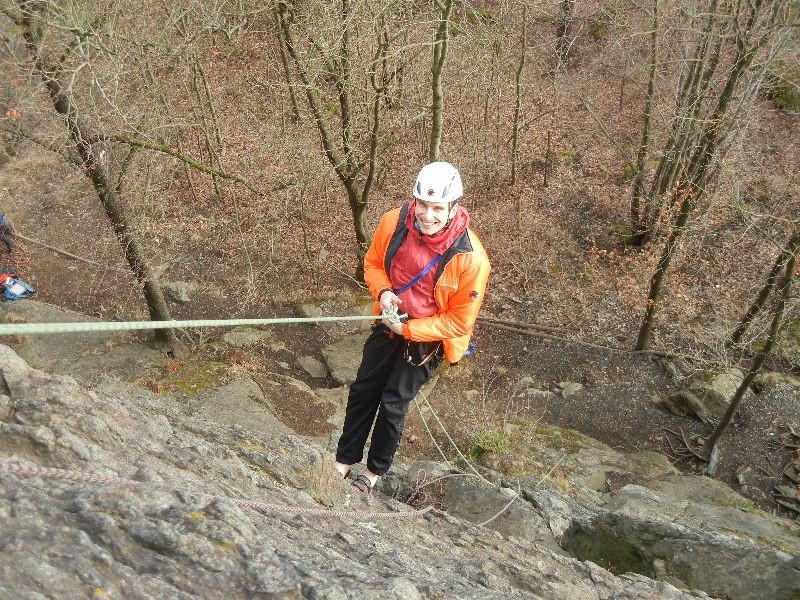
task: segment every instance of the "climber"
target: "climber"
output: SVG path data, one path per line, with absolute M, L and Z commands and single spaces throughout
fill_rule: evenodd
M 452 363 L 458 362 L 467 351 L 473 327 L 483 300 L 490 269 L 487 254 L 474 232 L 469 227 L 469 213 L 458 201 L 464 192 L 458 169 L 446 162 L 434 162 L 421 168 L 413 190 L 413 200 L 383 215 L 379 222 L 364 260 L 365 280 L 375 302 L 373 314 L 392 314 L 396 309 L 408 315 L 408 319 L 385 318 L 375 322 L 364 346 L 361 365 L 350 388 L 344 424 L 336 454 L 336 469 L 346 479 L 352 465 L 360 462 L 370 433 L 371 441 L 365 470 L 353 480 L 351 488 L 357 494 L 370 494 L 377 481 L 390 468 L 400 440 L 409 403 L 436 370 L 443 358 Z

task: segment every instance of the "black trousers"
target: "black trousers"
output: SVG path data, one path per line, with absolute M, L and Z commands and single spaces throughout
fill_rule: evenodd
M 366 468 L 378 475 L 383 475 L 390 467 L 401 437 L 405 418 L 410 402 L 420 389 L 431 377 L 442 360 L 441 343 L 411 342 L 391 333 L 383 324 L 377 324 L 364 345 L 362 361 L 355 380 L 350 388 L 343 430 L 337 447 L 336 461 L 345 464 L 355 464 L 361 462 L 365 446 L 371 429 L 372 433 Z M 417 367 L 429 355 L 429 360 Z

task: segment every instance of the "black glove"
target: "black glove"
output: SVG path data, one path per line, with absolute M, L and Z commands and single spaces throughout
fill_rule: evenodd
M 9 253 L 13 252 L 13 241 L 11 228 L 2 215 L 0 215 L 0 240 L 5 244 L 7 248 Z

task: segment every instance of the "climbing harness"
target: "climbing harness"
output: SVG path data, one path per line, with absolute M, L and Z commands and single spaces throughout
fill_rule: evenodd
M 433 510 L 433 506 L 408 511 L 396 512 L 376 512 L 331 510 L 292 506 L 219 496 L 208 494 L 202 494 L 204 501 L 221 500 L 230 502 L 236 505 L 264 512 L 273 512 L 329 517 L 346 517 L 366 519 L 390 519 L 419 516 Z M 141 488 L 149 484 L 133 480 L 112 476 L 104 476 L 90 473 L 50 467 L 2 462 L 0 466 L 0 474 L 29 478 L 54 479 L 101 484 L 115 484 L 131 487 Z

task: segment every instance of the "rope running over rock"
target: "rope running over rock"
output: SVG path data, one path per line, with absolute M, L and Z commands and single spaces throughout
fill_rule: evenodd
M 333 510 L 299 507 L 203 494 L 202 497 L 207 500 L 224 500 L 240 506 L 250 508 L 258 511 L 328 517 L 348 517 L 358 519 L 392 519 L 419 516 L 433 510 L 432 505 L 422 509 L 399 512 L 377 512 Z M 129 487 L 144 487 L 145 483 L 114 476 L 106 476 L 90 473 L 50 467 L 2 462 L 0 466 L 0 474 L 6 474 L 29 478 L 54 479 L 102 484 L 117 484 Z

